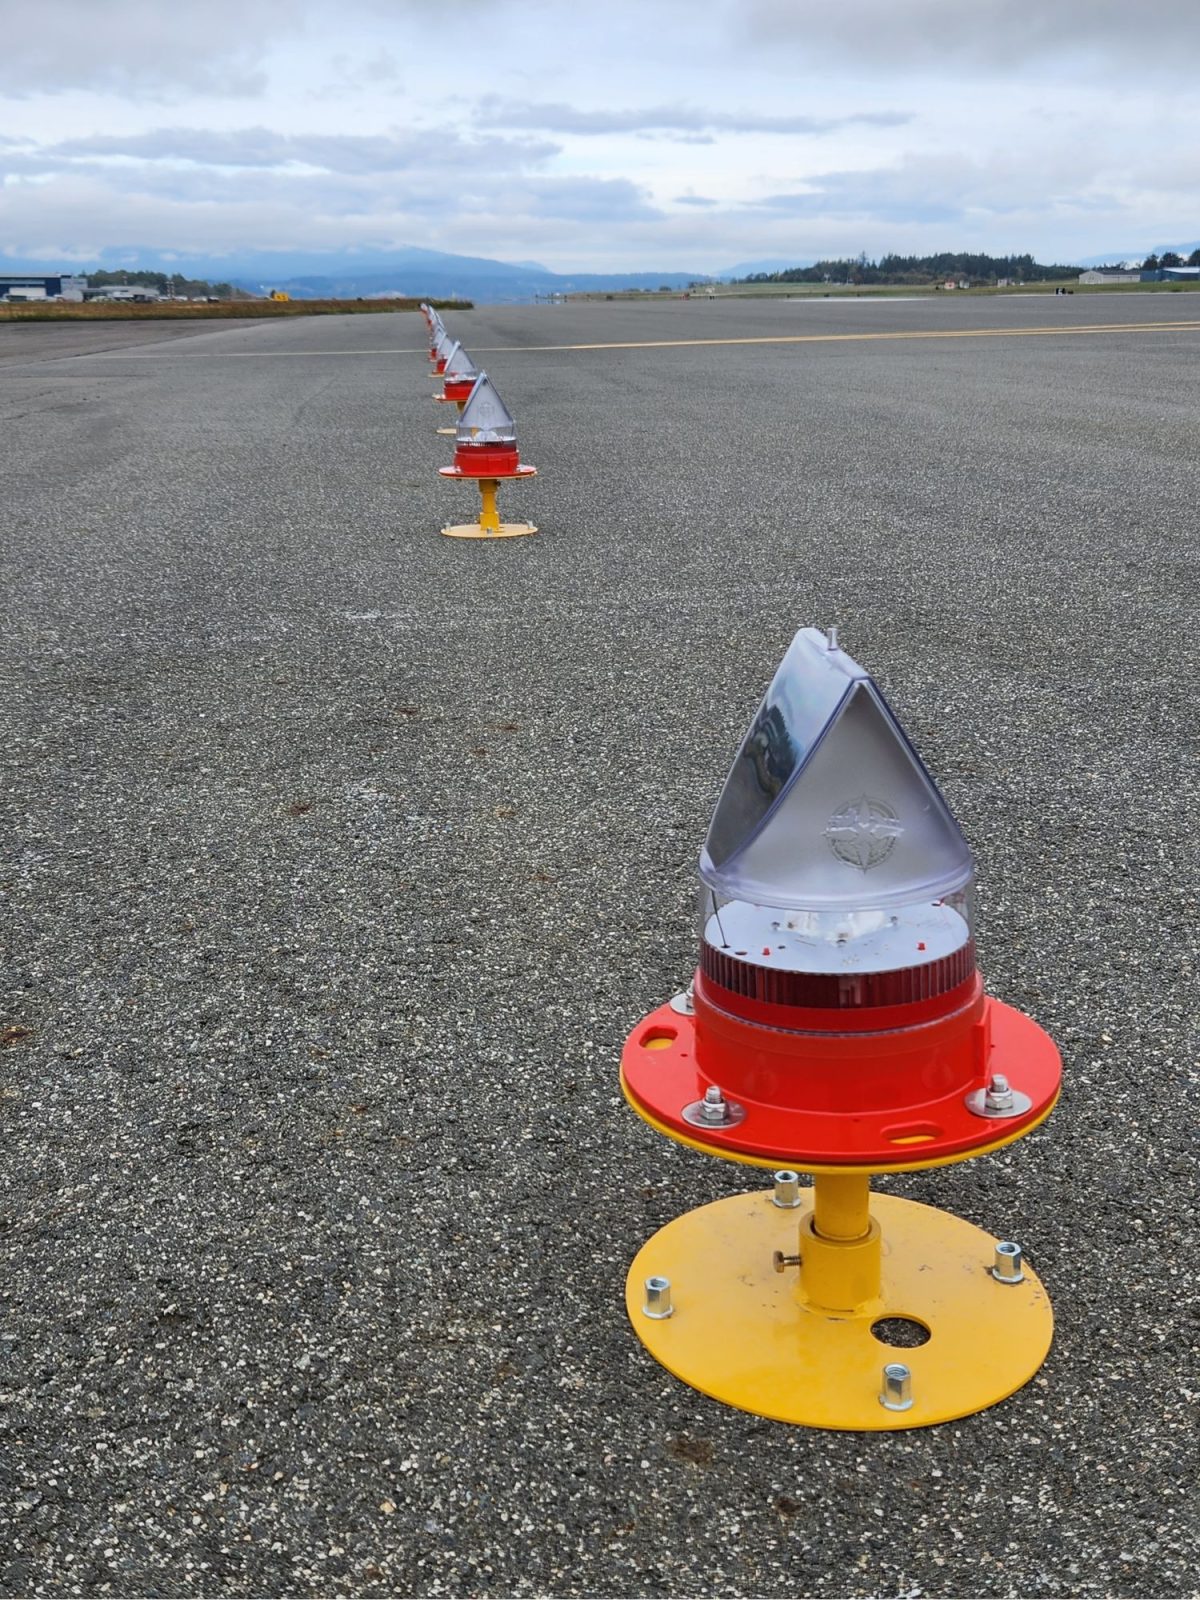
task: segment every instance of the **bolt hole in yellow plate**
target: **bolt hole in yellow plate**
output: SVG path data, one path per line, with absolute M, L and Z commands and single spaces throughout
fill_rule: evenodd
M 679 1379 L 718 1401 L 761 1416 L 817 1428 L 871 1431 L 927 1426 L 978 1412 L 1012 1395 L 1038 1371 L 1050 1347 L 1054 1320 L 1046 1292 L 1026 1265 L 1024 1281 L 1009 1286 L 992 1278 L 995 1238 L 958 1217 L 894 1195 L 872 1193 L 871 1212 L 883 1231 L 881 1296 L 852 1313 L 829 1313 L 803 1302 L 801 1270 L 774 1271 L 772 1252 L 796 1253 L 798 1213 L 774 1206 L 769 1190 L 717 1201 L 679 1217 L 658 1232 L 637 1254 L 627 1279 L 627 1308 L 632 1324 L 649 1353 Z M 911 1369 L 913 1405 L 906 1411 L 889 1411 L 879 1402 L 884 1364 L 900 1359 Z M 644 1281 L 654 1274 L 670 1279 L 674 1313 L 662 1321 L 643 1315 Z M 898 1347 L 880 1341 L 877 1326 L 901 1318 L 929 1331 L 924 1344 Z M 804 1211 L 811 1209 L 812 1190 L 806 1190 Z
M 882 1345 L 891 1348 L 916 1348 L 928 1342 L 931 1335 L 930 1329 L 917 1319 L 909 1317 L 889 1316 L 878 1320 L 871 1325 L 872 1336 Z

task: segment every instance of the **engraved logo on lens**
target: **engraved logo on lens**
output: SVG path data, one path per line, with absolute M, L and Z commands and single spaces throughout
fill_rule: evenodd
M 840 860 L 865 872 L 881 864 L 891 853 L 897 839 L 903 831 L 896 814 L 886 803 L 864 794 L 842 806 L 830 819 L 824 834 L 835 856 Z

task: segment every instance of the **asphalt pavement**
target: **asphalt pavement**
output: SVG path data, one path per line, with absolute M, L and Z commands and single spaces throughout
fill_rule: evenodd
M 1200 498 L 1200 298 L 1165 294 L 986 299 L 613 302 L 445 313 L 513 410 L 536 481 L 501 488 L 501 512 L 538 522 L 538 536 L 484 545 L 439 537 L 476 502 L 436 472 L 449 458 L 416 315 L 289 320 L 185 330 L 0 328 L 0 926 L 0 1592 L 11 1595 L 1183 1596 L 1198 1591 L 1197 1238 L 1197 508 Z M 992 993 L 1032 1013 L 1062 1047 L 1065 1096 L 1045 1127 L 1002 1154 L 881 1183 L 1022 1242 L 1056 1307 L 1057 1338 L 1040 1376 L 994 1411 L 924 1431 L 867 1436 L 795 1430 L 723 1408 L 679 1384 L 646 1356 L 624 1317 L 626 1265 L 652 1231 L 686 1208 L 757 1185 L 757 1174 L 669 1145 L 628 1111 L 617 1088 L 620 1047 L 633 1023 L 685 983 L 695 962 L 694 864 L 739 737 L 795 628 L 831 624 L 882 685 L 967 833 L 978 858 L 981 959 Z

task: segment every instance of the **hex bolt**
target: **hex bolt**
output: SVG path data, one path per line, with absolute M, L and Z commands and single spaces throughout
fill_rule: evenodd
M 995 1111 L 1011 1110 L 1014 1105 L 1014 1095 L 1008 1079 L 1004 1074 L 995 1074 L 990 1077 L 985 1099 L 985 1105 L 988 1110 Z
M 703 1098 L 685 1105 L 681 1113 L 684 1119 L 693 1126 L 708 1129 L 729 1129 L 744 1120 L 746 1113 L 742 1105 L 726 1100 L 721 1089 L 715 1085 L 710 1085 L 704 1092 Z
M 998 1241 L 995 1247 L 992 1275 L 998 1282 L 1011 1285 L 1021 1283 L 1025 1279 L 1022 1250 L 1020 1244 L 1010 1241 Z
M 911 1372 L 908 1366 L 901 1363 L 888 1363 L 883 1368 L 883 1388 L 879 1397 L 881 1405 L 886 1409 L 897 1412 L 907 1411 L 913 1404 Z
M 644 1279 L 644 1298 L 642 1310 L 646 1317 L 655 1320 L 664 1320 L 672 1316 L 674 1309 L 670 1279 L 664 1276 L 656 1275 Z
M 712 1125 L 722 1125 L 727 1119 L 727 1106 L 719 1087 L 712 1085 L 705 1092 L 701 1108 L 701 1115 L 705 1123 Z
M 783 1209 L 794 1209 L 799 1207 L 801 1203 L 799 1188 L 799 1174 L 793 1170 L 777 1170 L 773 1175 L 774 1184 L 773 1205 Z
M 1029 1095 L 1013 1087 L 1007 1076 L 1002 1073 L 996 1073 L 988 1076 L 984 1086 L 971 1091 L 965 1098 L 966 1107 L 973 1115 L 987 1118 L 1008 1119 L 1023 1116 L 1032 1109 L 1033 1101 Z

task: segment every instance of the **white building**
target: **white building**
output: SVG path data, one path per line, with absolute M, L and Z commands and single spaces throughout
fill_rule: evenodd
M 157 302 L 162 297 L 156 288 L 140 285 L 106 285 L 88 289 L 87 298 L 118 302 L 141 303 Z

